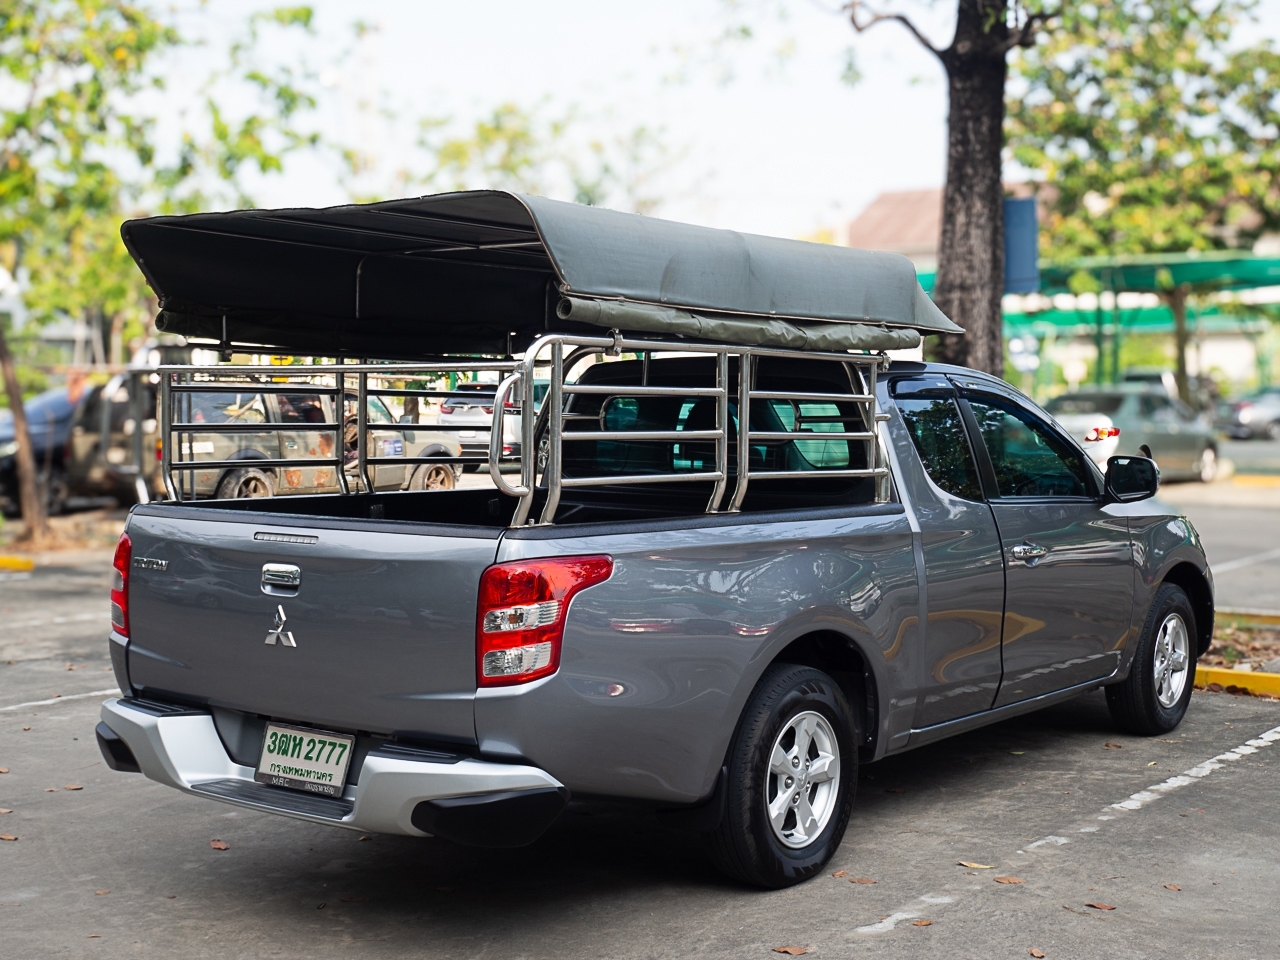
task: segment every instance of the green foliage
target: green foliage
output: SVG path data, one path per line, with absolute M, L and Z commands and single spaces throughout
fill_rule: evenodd
M 1106 254 L 1172 252 L 1248 246 L 1260 233 L 1280 227 L 1280 55 L 1267 40 L 1240 49 L 1238 42 L 1251 24 L 1252 0 L 1118 0 L 1112 3 L 1064 4 L 1060 17 L 1034 47 L 1015 53 L 1011 63 L 1012 93 L 1008 100 L 1007 143 L 1015 160 L 1054 187 L 1041 236 L 1043 255 L 1057 259 Z
M 280 172 L 288 152 L 317 145 L 317 136 L 298 129 L 298 118 L 316 106 L 307 69 L 287 66 L 268 70 L 259 64 L 259 47 L 288 29 L 311 31 L 313 14 L 310 7 L 286 7 L 255 13 L 230 47 L 225 62 L 203 81 L 199 114 L 183 118 L 185 130 L 175 157 L 163 164 L 155 137 L 156 118 L 140 112 L 139 92 L 164 88 L 158 58 L 190 45 L 169 20 L 173 12 L 126 0 L 0 0 L 0 83 L 6 82 L 21 95 L 0 101 L 0 240 L 27 271 L 29 282 L 24 295 L 35 323 L 64 314 L 117 330 L 140 331 L 151 318 L 150 292 L 118 237 L 122 220 L 151 212 L 183 212 L 206 208 L 221 200 L 243 205 L 252 203 L 242 182 L 245 171 Z M 218 101 L 238 87 L 257 95 L 257 108 L 244 117 L 230 117 Z

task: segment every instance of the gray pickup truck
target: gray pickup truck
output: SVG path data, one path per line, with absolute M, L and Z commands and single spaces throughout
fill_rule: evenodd
M 713 861 L 737 880 L 776 889 L 816 875 L 841 843 L 862 764 L 1103 687 L 1116 725 L 1134 734 L 1163 734 L 1181 722 L 1214 621 L 1211 572 L 1191 523 L 1153 498 L 1159 475 L 1150 459 L 1115 457 L 1103 472 L 1053 419 L 1002 381 L 967 369 L 889 359 L 884 352 L 954 328 L 919 291 L 911 264 L 898 257 L 716 231 L 489 191 L 312 211 L 257 211 L 128 222 L 123 235 L 162 302 L 162 326 L 188 336 L 327 355 L 382 356 L 422 372 L 471 367 L 499 375 L 490 437 L 502 442 L 505 415 L 523 410 L 518 475 L 488 456 L 492 488 L 188 502 L 170 480 L 170 499 L 134 508 L 116 554 L 110 651 L 123 696 L 106 701 L 97 733 L 106 762 L 201 797 L 339 827 L 506 847 L 534 842 L 573 798 L 648 802 L 677 828 L 702 832 Z M 159 384 L 166 437 L 184 429 L 174 417 L 191 378 L 170 367 Z M 339 390 L 382 366 L 312 366 Z

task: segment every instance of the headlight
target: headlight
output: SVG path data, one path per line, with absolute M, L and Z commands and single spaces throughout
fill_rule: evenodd
M 1252 411 L 1247 408 L 1238 410 L 1237 417 L 1241 424 L 1248 424 L 1252 419 Z M 1 453 L 6 448 L 0 448 Z
M 0 459 L 14 455 L 18 449 L 18 442 L 15 440 L 0 444 Z

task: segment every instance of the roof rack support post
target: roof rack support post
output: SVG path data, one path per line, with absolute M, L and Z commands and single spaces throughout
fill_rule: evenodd
M 720 349 L 716 356 L 716 386 L 719 392 L 716 398 L 717 408 L 717 428 L 719 435 L 716 441 L 716 470 L 719 475 L 708 503 L 707 512 L 717 513 L 727 488 L 728 473 L 729 399 L 728 350 Z M 647 351 L 644 367 L 644 378 L 647 382 Z
M 544 475 L 547 485 L 547 497 L 540 519 L 540 524 L 549 524 L 553 522 L 561 494 L 562 486 L 563 377 L 564 369 L 563 342 L 557 338 L 551 344 L 551 367 L 549 388 L 544 402 L 548 409 L 548 451 Z M 536 458 L 536 451 L 530 453 Z
M 170 385 L 175 374 L 165 371 L 160 374 L 160 417 L 161 469 L 162 479 L 168 498 L 180 502 L 182 498 L 180 491 L 173 481 L 171 469 L 172 451 L 171 446 L 172 396 Z M 104 430 L 103 437 L 109 436 Z M 107 444 L 103 443 L 104 450 Z
M 748 350 L 744 350 L 740 353 L 738 393 L 737 470 L 737 479 L 733 496 L 728 509 L 730 513 L 739 513 L 746 494 L 749 476 L 750 440 L 750 396 L 755 363 L 755 356 Z
M 362 369 L 357 375 L 357 410 L 356 415 L 357 431 L 356 446 L 359 479 L 363 486 L 365 493 L 373 493 L 374 489 L 368 464 L 367 429 L 368 373 Z M 345 394 L 338 399 L 341 405 L 345 406 Z M 368 363 L 368 359 L 363 358 L 359 361 L 362 367 Z

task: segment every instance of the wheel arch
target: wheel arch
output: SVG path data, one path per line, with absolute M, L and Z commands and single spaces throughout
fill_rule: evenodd
M 1197 656 L 1203 655 L 1211 643 L 1214 625 L 1214 603 L 1212 591 L 1204 574 L 1191 563 L 1184 561 L 1175 565 L 1165 574 L 1163 581 L 1180 587 L 1187 596 L 1195 613 L 1197 633 Z
M 879 730 L 878 688 L 875 676 L 866 657 L 851 638 L 836 631 L 819 630 L 807 633 L 793 640 L 773 657 L 771 663 L 791 663 L 809 666 L 827 673 L 838 683 L 854 711 L 859 727 L 859 759 L 867 763 L 874 757 Z

